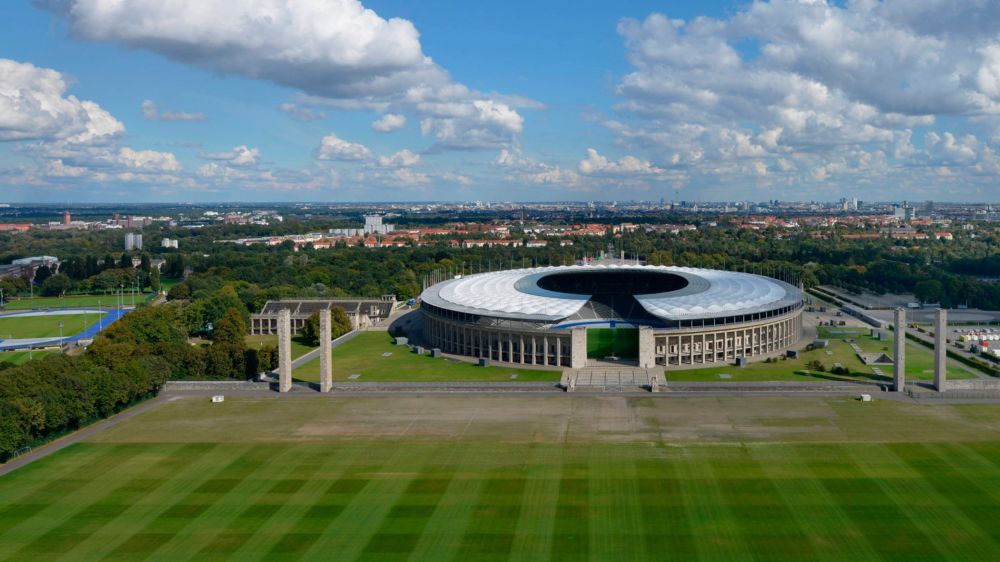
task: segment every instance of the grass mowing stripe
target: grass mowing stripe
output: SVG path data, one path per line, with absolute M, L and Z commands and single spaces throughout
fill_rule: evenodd
M 924 511 L 946 512 L 934 517 L 921 515 L 920 519 L 947 523 L 949 531 L 944 538 L 946 547 L 965 556 L 978 550 L 981 559 L 989 559 L 991 551 L 994 555 L 997 551 L 996 537 L 1000 537 L 1000 508 L 995 501 L 990 500 L 990 494 L 960 473 L 951 469 L 947 462 L 930 448 L 922 444 L 909 444 L 905 446 L 889 444 L 887 448 L 919 478 L 908 478 L 909 487 L 917 490 L 905 494 L 909 497 L 923 497 L 925 501 L 908 503 L 924 506 Z M 952 544 L 958 540 L 961 544 Z M 962 533 L 956 526 L 961 526 Z
M 168 507 L 159 506 L 155 515 L 138 530 L 118 543 L 103 559 L 108 560 L 134 560 L 140 554 L 150 555 L 173 538 L 196 519 L 187 517 L 183 514 L 186 509 L 198 510 L 202 506 L 211 505 L 249 476 L 253 470 L 247 467 L 258 465 L 266 458 L 266 453 L 251 445 L 245 445 L 238 448 L 243 451 L 226 465 L 212 472 L 212 477 L 203 481 L 191 490 L 189 485 L 187 493 Z
M 745 446 L 738 451 L 724 457 L 712 456 L 711 466 L 716 481 L 729 509 L 743 534 L 746 542 L 756 559 L 776 560 L 783 559 L 801 560 L 815 558 L 815 551 L 790 510 L 759 462 L 751 456 Z
M 197 523 L 184 525 L 171 540 L 161 545 L 147 560 L 205 559 L 218 560 L 230 554 L 252 537 L 254 533 L 244 532 L 227 536 L 217 541 L 220 531 L 230 525 L 235 517 L 243 524 L 243 531 L 262 527 L 282 506 L 281 501 L 259 502 L 259 498 L 272 492 L 275 488 L 284 489 L 286 480 L 279 478 L 289 466 L 308 452 L 284 445 L 260 444 L 239 471 L 233 473 L 234 479 L 209 478 L 210 481 L 222 482 L 221 486 L 212 486 L 218 498 L 210 503 L 204 503 L 207 486 L 200 486 L 193 492 L 196 503 L 176 503 L 159 517 L 181 516 L 187 511 L 191 511 L 191 517 Z M 218 552 L 208 555 L 201 554 L 210 544 L 221 548 Z
M 551 560 L 583 560 L 589 558 L 590 548 L 590 529 L 589 525 L 590 505 L 590 484 L 586 461 L 578 461 L 573 464 L 563 464 L 559 485 L 555 519 L 551 541 Z
M 859 453 L 856 448 L 845 448 L 846 452 L 853 457 L 864 473 L 875 482 L 909 520 L 913 526 L 945 559 L 956 559 L 969 556 L 979 550 L 984 544 L 976 537 L 980 529 L 970 525 L 961 512 L 956 509 L 948 498 L 941 496 L 909 466 L 905 459 L 900 457 L 886 444 L 868 445 L 873 450 L 865 452 L 863 458 L 859 458 Z M 984 559 L 977 556 L 968 559 Z M 949 529 L 946 534 L 941 529 Z M 888 478 L 884 475 L 894 475 Z
M 837 503 L 817 479 L 804 477 L 810 472 L 803 458 L 811 455 L 812 449 L 807 445 L 787 446 L 766 444 L 748 448 L 750 454 L 757 460 L 788 507 L 790 513 L 812 544 L 817 560 L 850 560 L 860 562 L 866 560 L 882 560 L 875 548 L 855 526 L 849 517 L 838 507 Z
M 437 471 L 423 471 L 421 476 L 410 481 L 405 491 L 396 501 L 368 541 L 357 560 L 368 562 L 399 560 L 406 560 L 414 549 L 424 530 L 431 516 L 437 508 L 440 500 L 451 481 L 451 474 L 440 475 Z
M 65 505 L 80 501 L 86 501 L 96 487 L 107 484 L 102 482 L 95 483 L 87 476 L 94 473 L 101 474 L 112 469 L 127 469 L 141 453 L 141 449 L 115 446 L 110 451 L 103 455 L 96 456 L 93 464 L 85 469 L 73 472 L 74 478 L 64 478 L 51 483 L 48 487 L 37 488 L 31 499 L 32 504 L 45 506 L 40 509 L 29 509 L 31 515 L 22 517 L 15 512 L 0 520 L 0 540 L 0 545 L 13 543 L 24 545 L 38 537 L 52 521 L 62 521 L 67 515 Z
M 985 495 L 979 499 L 983 502 L 988 502 L 992 505 L 1000 505 L 1000 473 L 994 470 L 993 465 L 965 444 L 959 443 L 939 443 L 927 445 L 938 457 L 950 467 L 951 471 L 961 473 Z M 1000 532 L 995 535 L 1000 537 Z M 1000 516 L 995 519 L 1000 520 Z
M 113 489 L 73 511 L 67 510 L 67 515 L 63 522 L 51 527 L 43 534 L 20 549 L 14 558 L 29 560 L 37 559 L 45 555 L 51 556 L 72 550 L 73 547 L 82 543 L 101 528 L 123 514 L 135 503 L 143 497 L 153 492 L 164 481 L 146 477 L 148 467 L 134 472 L 144 476 L 133 476 L 122 481 Z M 176 447 L 168 453 L 162 463 L 168 466 L 170 472 L 179 472 L 209 452 L 216 445 L 212 444 L 190 444 Z M 87 491 L 92 494 L 96 491 L 92 488 Z M 129 471 L 122 470 L 126 475 Z
M 977 455 L 981 459 L 992 466 L 994 470 L 994 474 L 1000 473 L 1000 443 L 969 442 L 964 444 L 966 448 Z
M 673 557 L 685 559 L 692 559 L 698 557 L 690 525 L 685 512 L 684 502 L 671 449 L 658 448 L 655 455 L 634 461 L 642 517 L 640 525 L 647 556 L 651 558 L 664 557 Z
M 456 443 L 450 449 L 448 455 L 442 457 L 442 461 L 433 465 L 434 472 L 440 475 L 460 475 L 451 479 L 436 502 L 436 507 L 429 515 L 411 553 L 410 559 L 464 560 L 480 556 L 467 554 L 463 548 L 475 546 L 477 541 L 471 537 L 467 538 L 474 515 L 474 507 L 483 490 L 484 480 L 481 476 L 489 473 L 490 465 L 502 470 L 509 468 L 514 460 L 497 460 L 497 448 L 487 443 L 461 444 Z M 503 540 L 500 544 L 482 548 L 502 549 Z M 493 542 L 485 539 L 484 543 Z
M 941 559 L 941 554 L 936 547 L 914 524 L 896 502 L 886 494 L 879 483 L 866 475 L 854 460 L 847 454 L 847 449 L 862 448 L 867 452 L 877 446 L 873 444 L 815 446 L 816 449 L 830 449 L 831 453 L 820 461 L 811 458 L 806 464 L 814 476 L 819 479 L 830 495 L 835 499 L 841 510 L 851 518 L 855 526 L 880 553 L 885 558 L 905 560 L 910 559 Z
M 411 481 L 421 473 L 420 468 L 440 457 L 443 447 L 436 444 L 420 447 L 409 446 L 396 442 L 390 448 L 391 453 L 383 464 L 394 468 L 388 473 L 381 472 L 358 474 L 367 480 L 345 507 L 338 520 L 345 523 L 336 533 L 321 536 L 309 551 L 329 556 L 336 552 L 336 560 L 355 560 L 377 530 L 391 509 L 408 487 Z
M 297 559 L 311 547 L 318 539 L 321 533 L 302 523 L 315 499 L 328 488 L 317 481 L 317 475 L 324 466 L 323 455 L 328 459 L 333 457 L 325 447 L 308 450 L 310 454 L 301 459 L 294 469 L 285 473 L 296 478 L 279 481 L 272 489 L 271 501 L 278 500 L 283 507 L 277 514 L 277 524 L 268 525 L 268 530 L 273 543 L 268 551 L 265 544 L 259 547 L 259 551 L 267 551 L 266 560 L 274 560 Z M 275 496 L 276 493 L 285 494 L 285 498 Z
M 477 500 L 473 503 L 467 524 L 461 539 L 459 551 L 459 559 L 494 560 L 508 560 L 517 528 L 521 505 L 526 484 L 523 474 L 511 474 L 511 469 L 505 466 L 492 470 L 482 481 Z
M 728 507 L 710 464 L 710 456 L 735 451 L 735 447 L 706 447 L 692 446 L 678 449 L 676 461 L 681 482 L 686 513 L 694 533 L 699 558 L 714 560 L 750 558 L 750 551 L 744 541 L 738 525 Z
M 589 515 L 591 556 L 600 559 L 645 559 L 641 529 L 642 511 L 638 499 L 640 492 L 636 485 L 635 465 L 630 461 L 635 455 L 635 444 L 615 444 L 609 447 L 589 448 L 588 471 L 590 475 L 590 511 Z
M 219 560 L 233 555 L 259 531 L 281 509 L 281 504 L 271 501 L 269 495 L 278 484 L 272 481 L 261 478 L 252 480 L 253 485 L 242 487 L 243 494 L 236 498 L 228 512 L 236 515 L 220 518 L 217 526 L 208 529 L 192 559 L 211 560 Z M 298 448 L 290 448 L 273 455 L 258 467 L 256 473 L 275 474 L 288 473 L 287 464 L 298 456 Z M 274 445 L 264 445 L 269 448 Z
M 87 484 L 87 479 L 79 477 L 80 466 L 109 470 L 123 461 L 123 453 L 126 445 L 117 445 L 98 447 L 85 443 L 76 443 L 65 448 L 56 455 L 46 458 L 44 462 L 33 462 L 0 478 L 0 499 L 4 504 L 19 502 L 28 497 L 35 503 L 49 503 L 62 498 Z
M 547 559 L 551 550 L 556 508 L 558 500 L 560 477 L 566 444 L 550 446 L 531 445 L 525 453 L 524 463 L 525 469 L 525 485 L 516 528 L 509 559 L 513 562 L 529 562 Z
M 370 447 L 362 446 L 332 452 L 329 461 L 341 461 L 349 458 L 348 464 L 336 471 L 336 477 L 327 484 L 323 492 L 300 520 L 300 525 L 321 537 L 329 535 L 331 529 L 336 524 L 348 527 L 352 524 L 345 518 L 350 516 L 347 508 L 355 499 L 372 481 L 372 476 L 384 472 L 392 456 L 378 457 Z M 316 544 L 318 540 L 312 542 L 311 549 L 302 556 L 303 559 L 312 559 L 330 555 L 328 551 L 320 551 Z M 392 466 L 392 471 L 398 467 Z

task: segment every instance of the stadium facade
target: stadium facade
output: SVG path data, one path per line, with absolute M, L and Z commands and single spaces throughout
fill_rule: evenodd
M 727 363 L 781 352 L 801 339 L 803 291 L 787 282 L 754 274 L 695 268 L 631 265 L 587 265 L 519 269 L 470 275 L 436 283 L 421 293 L 424 340 L 447 353 L 516 364 L 579 368 L 587 365 L 588 360 L 609 359 L 632 363 L 644 368 Z

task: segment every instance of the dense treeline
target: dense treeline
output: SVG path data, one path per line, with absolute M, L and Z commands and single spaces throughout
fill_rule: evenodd
M 15 367 L 0 362 L 0 431 L 0 460 L 25 446 L 35 444 L 112 414 L 137 401 L 153 396 L 167 379 L 246 379 L 276 366 L 277 354 L 275 348 L 247 349 L 244 337 L 246 330 L 244 308 L 230 287 L 226 287 L 204 298 L 204 303 L 171 303 L 161 306 L 142 306 L 107 328 L 82 356 L 52 355 Z M 190 326 L 203 322 L 206 317 L 212 320 L 211 341 L 193 342 L 188 337 Z

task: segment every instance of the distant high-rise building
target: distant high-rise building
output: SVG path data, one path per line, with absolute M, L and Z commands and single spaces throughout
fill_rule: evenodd
M 177 249 L 179 246 L 177 239 L 163 238 L 161 242 L 161 248 L 170 248 Z
M 70 211 L 66 210 L 63 214 L 63 218 L 62 223 L 64 225 L 70 225 L 71 221 L 71 215 Z
M 143 245 L 142 234 L 132 233 L 126 233 L 124 247 L 125 251 L 130 251 L 134 250 L 141 249 Z
M 382 215 L 372 214 L 364 216 L 364 221 L 363 233 L 367 235 L 372 233 L 379 234 L 385 234 L 393 231 L 396 225 L 388 224 L 383 224 L 383 219 Z

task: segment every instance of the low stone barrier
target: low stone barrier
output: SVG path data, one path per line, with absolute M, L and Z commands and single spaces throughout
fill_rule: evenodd
M 1000 379 L 950 379 L 945 382 L 945 391 L 960 390 L 1000 390 Z
M 243 381 L 167 381 L 163 387 L 163 391 L 193 391 L 215 390 L 224 391 L 251 391 L 270 390 L 271 383 L 267 382 Z

